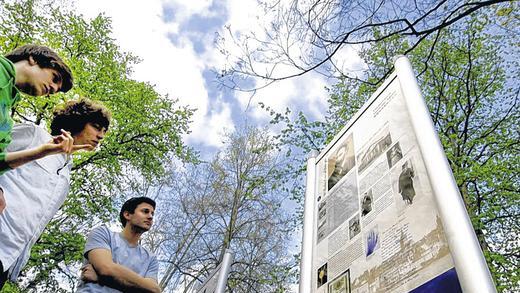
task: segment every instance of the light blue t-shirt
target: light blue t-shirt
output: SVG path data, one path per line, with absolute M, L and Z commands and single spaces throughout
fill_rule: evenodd
M 113 262 L 128 268 L 145 278 L 152 278 L 157 280 L 158 270 L 158 262 L 155 255 L 140 245 L 133 247 L 119 233 L 111 231 L 105 224 L 92 230 L 89 235 L 85 246 L 84 255 L 86 256 L 89 251 L 100 248 L 110 250 L 112 255 Z M 121 291 L 94 283 L 86 283 L 81 280 L 77 292 L 93 293 L 102 292 L 119 292 Z

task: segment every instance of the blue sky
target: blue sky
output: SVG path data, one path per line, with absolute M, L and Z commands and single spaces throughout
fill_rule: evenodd
M 256 92 L 252 99 L 250 93 L 227 90 L 220 87 L 213 73 L 224 68 L 226 61 L 215 45 L 215 39 L 218 34 L 226 35 L 226 25 L 235 36 L 246 33 L 252 29 L 259 35 L 263 35 L 263 27 L 268 19 L 258 7 L 256 0 L 226 0 L 172 1 L 150 0 L 146 1 L 102 0 L 77 0 L 74 4 L 78 12 L 88 19 L 96 16 L 102 13 L 112 19 L 113 36 L 122 49 L 139 56 L 143 61 L 134 68 L 133 78 L 154 84 L 159 92 L 179 99 L 181 104 L 197 108 L 191 127 L 192 133 L 185 137 L 185 141 L 208 158 L 222 146 L 222 134 L 246 123 L 262 126 L 269 122 L 269 117 L 265 111 L 259 108 L 258 103 L 262 102 L 275 109 L 282 111 L 287 107 L 297 111 L 301 110 L 311 117 L 320 118 L 325 111 L 327 93 L 325 89 L 329 82 L 321 75 L 314 73 L 307 74 L 301 77 L 277 83 Z M 233 51 L 239 48 L 230 46 L 225 48 Z M 250 84 L 255 84 L 256 80 L 250 80 Z M 346 52 L 350 57 L 352 52 Z

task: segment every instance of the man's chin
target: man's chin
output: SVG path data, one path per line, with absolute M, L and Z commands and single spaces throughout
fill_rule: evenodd
M 134 224 L 133 229 L 136 233 L 143 233 L 149 231 L 151 227 L 151 225 L 142 225 L 144 226 L 139 225 L 135 225 Z
M 31 86 L 22 86 L 18 88 L 20 89 L 19 90 L 25 94 L 32 96 L 39 96 L 43 95 L 42 93 L 35 88 Z

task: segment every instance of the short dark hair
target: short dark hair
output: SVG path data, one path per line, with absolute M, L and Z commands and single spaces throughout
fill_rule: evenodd
M 50 68 L 55 70 L 59 73 L 62 83 L 59 91 L 63 92 L 67 92 L 73 87 L 73 77 L 70 69 L 60 57 L 51 49 L 45 46 L 29 44 L 17 48 L 5 55 L 5 57 L 14 63 L 24 60 L 28 60 L 31 56 L 41 68 Z
M 156 202 L 150 198 L 146 197 L 135 197 L 127 200 L 123 205 L 120 211 L 119 217 L 123 227 L 123 229 L 126 225 L 127 221 L 125 217 L 124 216 L 124 212 L 127 211 L 131 214 L 133 214 L 138 205 L 142 203 L 146 203 L 150 204 L 155 210 Z
M 73 136 L 79 133 L 84 129 L 86 124 L 89 123 L 97 124 L 107 130 L 110 124 L 111 115 L 110 112 L 102 103 L 93 101 L 87 98 L 82 98 L 75 100 L 70 100 L 63 104 L 56 107 L 53 112 L 53 119 L 51 123 L 51 135 L 57 135 L 61 134 L 60 128 L 69 131 Z

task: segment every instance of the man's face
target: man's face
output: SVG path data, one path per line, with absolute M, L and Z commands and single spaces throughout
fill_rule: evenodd
M 27 76 L 25 81 L 20 84 L 17 83 L 17 87 L 23 92 L 32 96 L 41 96 L 53 94 L 59 91 L 62 85 L 61 75 L 55 69 L 49 68 L 42 68 L 30 57 L 28 61 L 29 65 L 26 72 Z
M 87 123 L 82 131 L 74 136 L 74 144 L 78 145 L 87 144 L 91 145 L 93 147 L 97 147 L 106 134 L 106 128 L 103 127 L 96 123 Z
M 153 206 L 147 203 L 140 203 L 136 208 L 133 214 L 126 212 L 124 214 L 127 221 L 127 225 L 131 225 L 132 229 L 137 229 L 140 233 L 148 231 L 151 227 L 153 223 L 154 210 Z

